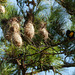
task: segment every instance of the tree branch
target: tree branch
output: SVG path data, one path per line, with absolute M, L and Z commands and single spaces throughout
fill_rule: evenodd
M 54 0 L 57 2 L 65 8 L 66 8 L 67 12 L 72 15 L 75 15 L 75 10 L 73 9 L 71 8 L 73 7 L 69 8 L 70 2 L 66 2 L 62 0 L 58 1 L 59 0 Z
M 26 56 L 31 56 L 41 53 L 46 50 L 52 47 L 60 45 L 66 43 L 64 42 L 69 42 L 75 40 L 75 37 L 74 39 L 68 40 L 64 40 L 64 41 L 50 46 L 40 51 L 33 54 L 25 55 Z M 58 54 L 62 54 L 70 52 L 71 51 L 69 51 L 65 52 L 55 53 L 44 53 L 46 54 L 50 54 L 54 55 Z M 73 53 L 72 50 L 71 53 Z
M 75 67 L 75 63 L 67 63 L 63 65 L 62 64 L 62 68 L 67 67 Z
M 24 12 L 20 5 L 17 3 L 19 3 L 18 0 L 16 0 L 17 4 L 21 11 L 23 15 L 24 19 L 26 19 L 25 13 Z

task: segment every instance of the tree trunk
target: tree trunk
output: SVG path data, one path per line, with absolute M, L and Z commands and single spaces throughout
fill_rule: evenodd
M 23 67 L 22 71 L 22 75 L 25 75 L 25 69 Z
M 24 65 L 24 61 L 25 60 L 21 59 L 21 63 L 22 69 L 22 75 L 25 75 L 26 69 Z
M 18 65 L 18 75 L 20 75 L 20 67 Z

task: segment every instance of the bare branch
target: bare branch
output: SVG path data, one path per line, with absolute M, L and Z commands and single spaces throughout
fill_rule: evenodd
M 26 19 L 25 13 L 24 12 L 20 5 L 22 4 L 19 5 L 19 2 L 20 1 L 16 0 L 17 4 L 21 11 L 23 15 L 24 19 Z
M 65 63 L 67 64 L 62 65 L 62 69 L 64 67 L 75 67 L 75 63 L 70 63 L 72 64 L 68 63 Z

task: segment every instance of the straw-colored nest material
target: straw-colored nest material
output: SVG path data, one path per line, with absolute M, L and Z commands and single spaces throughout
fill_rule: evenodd
M 15 32 L 19 33 L 20 31 L 20 23 L 19 25 L 18 21 L 16 17 L 14 17 L 12 18 L 11 19 L 7 21 L 7 25 L 5 27 L 4 31 L 4 35 L 6 39 L 6 40 L 11 41 L 12 40 L 12 36 L 11 38 L 12 34 L 14 28 L 14 32 Z
M 40 28 L 39 30 L 40 36 L 42 36 L 44 40 L 47 40 L 48 38 L 48 30 L 47 32 L 46 28 Z
M 22 39 L 20 33 L 20 24 L 17 18 L 15 17 L 12 18 L 6 22 L 8 24 L 5 25 L 4 32 L 4 36 L 6 40 L 11 41 L 12 41 L 12 43 L 16 46 L 21 47 L 22 45 Z
M 12 35 L 10 31 L 11 30 L 7 30 L 4 34 L 5 39 L 9 41 L 13 40 L 12 39 Z
M 20 24 L 17 18 L 15 17 L 11 18 L 8 22 L 8 23 L 10 26 L 10 28 L 13 27 L 15 32 L 19 32 L 20 30 Z
M 5 7 L 1 5 L 0 6 L 0 13 L 5 13 Z
M 13 32 L 12 37 L 12 41 L 15 46 L 21 47 L 22 45 L 22 39 L 19 33 Z
M 40 36 L 42 36 L 44 40 L 47 40 L 48 38 L 48 32 L 46 28 L 46 24 L 42 22 L 41 22 L 39 30 Z
M 35 33 L 34 34 L 35 30 L 34 32 L 34 27 L 32 21 L 31 20 L 29 21 L 28 22 L 25 26 L 24 29 L 24 33 L 25 37 L 29 37 L 27 38 L 32 39 L 33 38 Z

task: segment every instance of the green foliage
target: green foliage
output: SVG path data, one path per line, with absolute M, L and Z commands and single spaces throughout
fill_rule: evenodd
M 0 14 L 0 19 L 2 20 L 7 19 L 7 20 L 11 18 L 12 17 L 19 16 L 18 11 L 18 9 L 13 5 L 7 5 L 5 9 L 6 10 L 5 14 L 1 15 L 3 14 Z
M 16 70 L 17 68 L 16 65 L 14 65 L 12 63 L 8 63 L 8 61 L 6 60 L 7 54 L 5 54 L 6 52 L 4 45 L 3 44 L 0 44 L 0 75 L 10 75 L 10 74 L 13 74 L 15 72 L 15 75 L 17 71 Z M 8 51 L 8 54 L 10 51 Z M 6 49 L 8 49 L 6 48 Z M 16 72 L 15 72 L 16 71 Z
M 0 0 L 0 3 L 6 3 L 8 1 L 6 0 Z
M 65 4 L 68 4 L 69 5 L 68 10 L 70 7 L 71 10 L 75 10 L 75 1 L 73 0 L 64 0 Z
M 29 45 L 23 38 L 23 46 L 21 48 L 15 47 L 12 43 L 5 40 L 1 41 L 2 43 L 3 41 L 3 45 L 0 43 L 1 44 L 0 53 L 3 52 L 4 52 L 4 57 L 5 61 L 7 60 L 9 64 L 11 62 L 12 64 L 16 64 L 16 59 L 19 59 L 19 63 L 21 63 L 23 59 L 24 61 L 25 66 L 26 64 L 26 69 L 32 68 L 36 71 L 43 71 L 50 70 L 48 69 L 52 66 L 56 68 L 54 69 L 58 69 L 63 67 L 61 66 L 64 65 L 63 59 L 61 55 L 63 54 L 67 56 L 73 56 L 75 53 L 74 48 L 75 50 L 75 41 L 63 41 L 65 38 L 66 40 L 66 38 L 62 36 L 62 30 L 60 30 L 64 28 L 64 30 L 68 29 L 69 25 L 67 27 L 67 24 L 69 24 L 70 17 L 71 16 L 67 14 L 67 13 L 60 5 L 54 6 L 56 3 L 56 2 L 52 5 L 51 5 L 47 3 L 43 4 L 42 2 L 46 2 L 46 0 L 42 0 L 38 6 L 38 8 L 34 13 L 34 19 L 35 33 L 36 33 L 32 41 L 35 43 L 37 43 L 38 42 L 40 46 L 36 47 L 31 43 Z M 40 26 L 39 26 L 41 21 L 46 22 L 47 22 L 47 28 L 50 35 L 51 33 L 52 39 L 49 35 L 49 39 L 51 39 L 51 41 L 51 44 L 50 42 L 49 40 L 48 42 L 50 43 L 48 46 L 45 44 L 41 38 L 38 38 L 42 35 L 38 35 L 38 30 Z M 12 17 L 19 16 L 21 15 L 19 15 L 17 10 L 19 10 L 13 5 L 7 5 L 6 8 L 6 13 L 2 15 L 1 13 L 0 18 L 1 20 L 8 19 L 8 20 Z M 3 73 L 8 75 L 12 73 L 10 71 L 16 70 L 17 69 L 12 67 L 14 66 L 9 65 L 5 66 L 7 67 L 3 66 L 2 70 L 2 74 Z M 22 24 L 21 27 L 21 29 L 25 30 L 22 28 L 24 28 Z M 74 24 L 71 30 L 73 29 L 74 31 Z M 71 55 L 70 51 L 74 52 Z M 18 55 L 23 54 L 21 57 Z M 21 9 L 23 6 L 22 4 Z M 73 60 L 75 58 L 74 56 Z M 74 21 L 74 16 L 73 19 Z M 11 67 L 10 69 L 8 68 Z M 66 20 L 67 19 L 69 20 Z M 75 25 L 75 22 L 74 23 Z
M 17 67 L 11 64 L 7 64 L 7 62 L 5 61 L 1 61 L 0 59 L 0 74 L 3 75 L 8 75 L 13 74 L 14 71 L 15 73 L 16 68 Z

